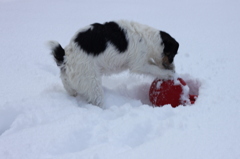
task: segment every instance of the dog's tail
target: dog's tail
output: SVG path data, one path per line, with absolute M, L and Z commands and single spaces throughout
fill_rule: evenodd
M 59 67 L 63 65 L 65 53 L 65 51 L 59 43 L 55 41 L 50 41 L 49 40 L 48 45 L 52 51 L 51 53 L 54 57 L 54 59 L 56 62 L 56 63 Z

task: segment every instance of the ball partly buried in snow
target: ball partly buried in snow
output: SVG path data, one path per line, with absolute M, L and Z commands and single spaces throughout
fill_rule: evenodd
M 162 106 L 167 104 L 171 104 L 173 106 L 171 107 L 176 107 L 180 105 L 184 105 L 193 104 L 195 101 L 195 96 L 191 95 L 189 95 L 189 88 L 183 79 L 179 78 L 177 79 L 171 80 L 167 80 L 155 79 L 152 84 L 150 88 L 149 94 L 149 98 L 153 106 Z

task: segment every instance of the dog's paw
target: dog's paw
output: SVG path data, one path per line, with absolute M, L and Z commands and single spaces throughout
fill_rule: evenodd
M 176 75 L 175 71 L 171 70 L 165 70 L 160 74 L 161 75 L 157 77 L 164 80 L 168 80 L 173 79 L 177 76 Z
M 103 108 L 103 101 L 101 97 L 97 97 L 99 98 L 93 99 L 90 101 L 89 100 L 89 104 L 95 105 L 96 106 L 100 106 L 98 107 Z
M 103 101 L 104 97 L 102 90 L 101 92 L 95 92 L 93 95 L 92 93 L 90 97 L 89 95 L 87 102 L 88 100 L 88 103 L 93 105 L 98 106 L 102 108 L 104 103 L 104 99 Z

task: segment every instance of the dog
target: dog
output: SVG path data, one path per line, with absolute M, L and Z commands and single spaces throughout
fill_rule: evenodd
M 48 42 L 55 60 L 61 71 L 61 75 L 60 76 L 65 89 L 70 95 L 74 96 L 81 95 L 88 103 L 102 107 L 104 103 L 104 94 L 101 82 L 101 75 L 108 75 L 121 72 L 128 69 L 130 72 L 134 73 L 150 75 L 158 78 L 165 79 L 173 78 L 175 73 L 174 58 L 177 53 L 179 46 L 178 42 L 166 32 L 135 22 L 123 20 L 111 21 L 103 24 L 95 23 L 81 29 L 75 33 L 70 42 L 63 50 L 62 46 L 57 42 L 53 41 Z

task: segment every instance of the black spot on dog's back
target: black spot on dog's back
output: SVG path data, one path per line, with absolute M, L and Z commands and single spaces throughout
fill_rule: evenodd
M 124 31 L 117 23 L 113 22 L 107 22 L 109 23 L 102 24 L 96 23 L 91 25 L 92 27 L 87 30 L 87 31 L 79 33 L 76 38 L 75 41 L 86 53 L 96 56 L 104 52 L 107 47 L 108 43 L 112 44 L 117 50 L 121 53 L 126 51 L 128 46 L 128 42 Z
M 109 42 L 113 44 L 119 52 L 123 52 L 126 51 L 126 50 L 128 46 L 128 42 L 126 38 L 126 35 L 123 29 L 122 29 L 114 22 L 110 22 L 105 24 L 106 30 L 106 34 L 108 38 Z

